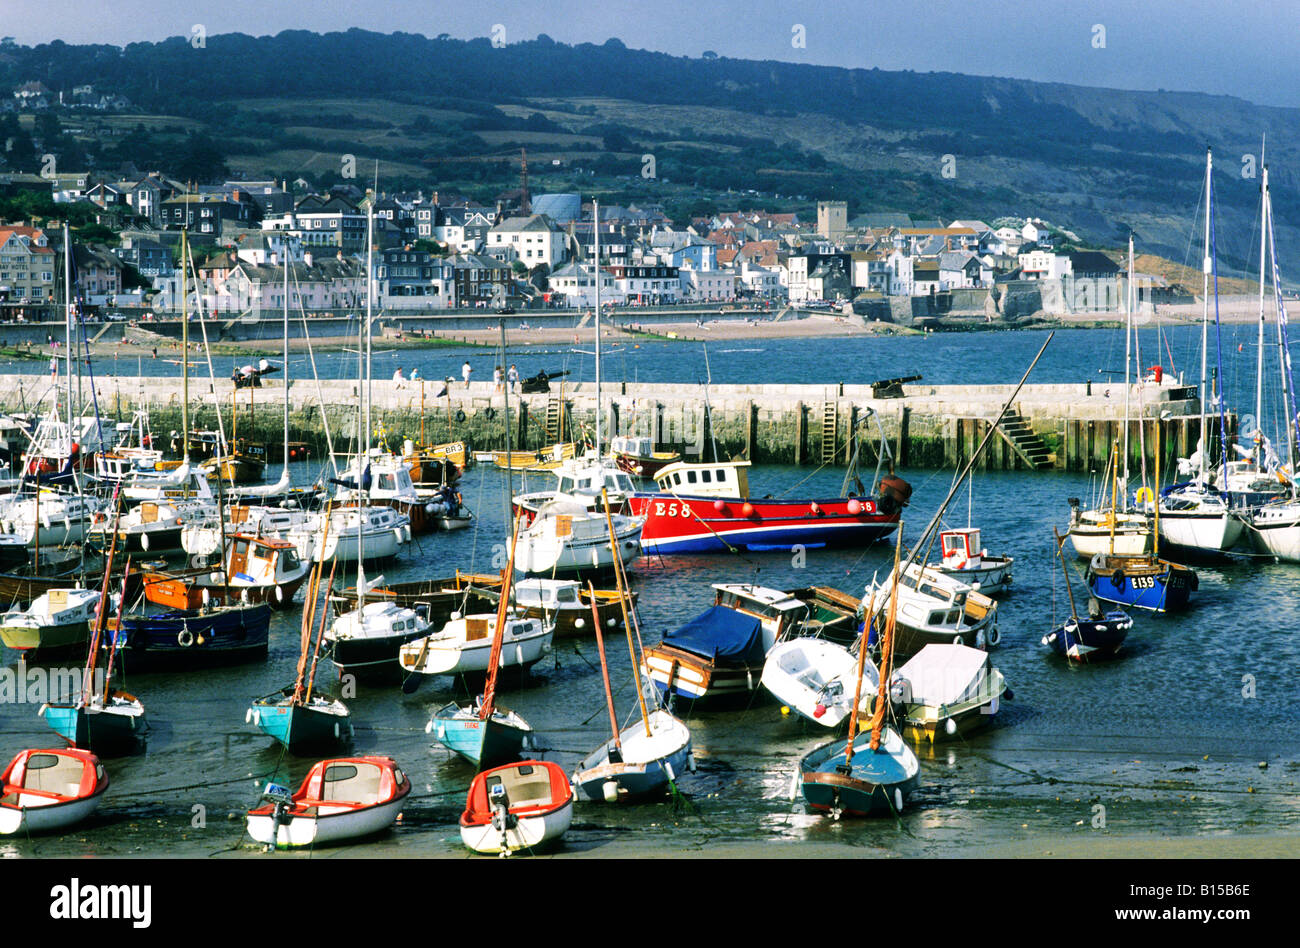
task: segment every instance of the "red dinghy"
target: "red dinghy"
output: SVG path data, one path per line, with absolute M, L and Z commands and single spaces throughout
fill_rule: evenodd
M 259 843 L 284 847 L 319 845 L 373 835 L 386 829 L 395 822 L 411 789 L 411 782 L 391 757 L 366 756 L 324 760 L 314 764 L 298 791 L 290 796 L 286 788 L 267 783 L 263 796 L 271 802 L 248 812 L 248 833 Z
M 467 847 L 479 853 L 496 853 L 505 857 L 520 849 L 535 849 L 564 835 L 571 822 L 574 796 L 568 775 L 554 762 L 527 760 L 489 769 L 477 775 L 472 782 L 460 823 L 461 839 Z
M 108 776 L 98 758 L 89 752 L 75 749 L 52 749 L 48 750 L 24 750 L 13 759 L 0 778 L 3 794 L 0 798 L 0 835 L 54 831 L 72 825 L 85 819 L 98 807 L 109 784 Z

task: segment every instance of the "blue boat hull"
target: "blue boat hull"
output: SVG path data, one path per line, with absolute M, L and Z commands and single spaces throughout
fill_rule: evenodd
M 1191 570 L 1168 563 L 1162 563 L 1164 570 L 1154 573 L 1143 570 L 1134 575 L 1121 568 L 1111 571 L 1089 569 L 1088 576 L 1089 587 L 1096 598 L 1110 603 L 1162 613 L 1182 610 L 1187 607 L 1195 580 L 1195 575 Z
M 127 617 L 122 620 L 122 628 L 114 633 L 113 640 L 123 667 L 134 671 L 160 669 L 180 670 L 228 665 L 265 659 L 267 655 L 271 609 L 267 603 L 205 613 L 198 611 L 176 611 L 150 616 Z
M 1119 650 L 1132 626 L 1132 618 L 1117 610 L 1108 613 L 1100 619 L 1082 619 L 1076 624 L 1072 619 L 1043 638 L 1043 643 L 1053 648 L 1057 653 L 1077 662 L 1093 662 L 1113 658 Z

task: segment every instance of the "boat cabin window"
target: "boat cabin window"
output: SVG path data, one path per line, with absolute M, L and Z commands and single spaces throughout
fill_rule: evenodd
M 562 603 L 575 603 L 579 602 L 577 587 L 567 586 L 557 590 L 557 600 Z
M 701 474 L 701 478 L 703 483 L 711 483 L 711 476 L 712 472 L 708 470 L 704 470 L 700 472 Z
M 675 486 L 680 486 L 682 482 L 681 476 L 681 472 L 675 472 L 672 476 L 672 481 Z
M 697 479 L 696 473 L 693 469 L 687 472 L 687 479 L 688 483 L 692 484 L 696 483 Z
M 716 474 L 717 480 L 720 484 L 727 480 L 727 474 L 726 469 L 717 469 Z
M 283 571 L 287 572 L 291 572 L 299 568 L 299 562 L 296 550 L 289 548 L 284 548 L 280 550 L 280 563 Z
M 387 491 L 391 491 L 396 489 L 395 478 L 390 474 L 381 473 L 379 476 L 379 489 Z
M 322 799 L 329 800 L 355 802 L 363 802 L 376 799 L 379 793 L 381 772 L 378 766 L 367 764 L 335 763 L 327 766 L 324 773 Z

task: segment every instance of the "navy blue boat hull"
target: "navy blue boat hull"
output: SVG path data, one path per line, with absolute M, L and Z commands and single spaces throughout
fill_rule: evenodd
M 265 604 L 208 611 L 176 611 L 150 616 L 126 617 L 113 637 L 119 659 L 128 670 L 170 669 L 175 670 L 220 666 L 262 660 L 267 657 L 271 607 Z

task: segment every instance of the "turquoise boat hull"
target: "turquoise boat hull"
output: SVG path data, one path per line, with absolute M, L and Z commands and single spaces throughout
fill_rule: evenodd
M 338 714 L 311 707 L 293 704 L 285 697 L 276 697 L 254 700 L 248 715 L 261 731 L 287 748 L 290 753 L 325 750 L 346 746 L 353 738 L 353 729 L 349 714 Z
M 147 727 L 143 716 L 121 715 L 94 710 L 88 711 L 83 707 L 73 704 L 46 704 L 40 712 L 49 726 L 72 746 L 106 757 L 130 754 L 140 745 Z
M 435 712 L 427 729 L 445 747 L 484 770 L 522 760 L 525 752 L 533 750 L 532 729 L 516 714 L 497 709 L 487 721 L 479 719 L 473 708 L 463 708 L 452 702 Z

